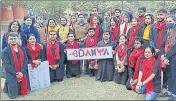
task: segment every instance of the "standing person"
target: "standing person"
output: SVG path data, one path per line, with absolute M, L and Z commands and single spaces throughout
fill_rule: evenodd
M 33 17 L 27 15 L 27 16 L 24 17 L 24 22 L 21 26 L 24 32 L 24 33 L 28 38 L 29 34 L 34 34 L 36 38 L 36 40 L 39 44 L 40 42 L 40 35 L 36 27 L 34 26 L 35 20 Z
M 110 24 L 110 13 L 109 12 L 105 12 L 104 17 L 104 19 L 102 23 L 101 22 L 101 26 L 102 30 L 109 30 Z
M 2 54 L 2 61 L 4 65 L 6 72 L 6 79 L 4 88 L 4 92 L 7 93 L 7 94 L 10 99 L 14 99 L 15 98 L 19 95 L 25 96 L 28 92 L 27 83 L 27 79 L 26 75 L 28 64 L 27 56 L 25 50 L 18 45 L 18 33 L 16 32 L 12 32 L 8 34 L 8 39 L 7 37 L 9 44 L 10 45 L 3 49 Z
M 87 35 L 87 30 L 88 32 L 89 25 L 85 20 L 85 16 L 83 14 L 79 14 L 78 17 L 78 23 L 76 23 L 75 28 L 75 39 L 81 41 L 85 40 Z
M 66 65 L 66 72 L 67 78 L 70 78 L 75 76 L 75 77 L 79 78 L 80 76 L 80 72 L 81 74 L 80 69 L 80 61 L 78 60 L 67 60 Z M 75 36 L 74 32 L 70 32 L 68 35 L 68 41 L 66 47 L 67 45 L 67 49 L 78 49 L 80 47 L 78 41 L 75 40 Z
M 59 81 L 58 82 L 62 81 L 65 74 L 64 72 L 65 72 L 64 64 L 65 56 L 64 52 L 65 46 L 60 42 L 56 39 L 57 37 L 56 33 L 50 33 L 49 35 L 49 39 L 47 43 L 43 44 L 43 48 L 45 56 L 46 56 L 45 59 L 49 61 L 49 63 L 50 77 L 51 83 L 55 81 Z
M 95 68 L 99 69 L 98 70 L 96 77 L 96 80 L 98 80 L 102 82 L 107 81 L 111 81 L 113 80 L 114 70 L 115 70 L 114 65 L 113 58 L 109 58 L 111 59 L 100 59 L 96 60 L 95 64 Z M 108 31 L 104 31 L 103 36 L 103 37 L 102 41 L 98 42 L 98 47 L 104 47 L 108 46 L 112 47 L 113 51 L 114 50 L 116 46 L 115 47 L 115 42 L 111 41 L 110 36 L 110 32 Z
M 40 35 L 40 43 L 48 42 L 47 41 L 47 34 L 46 34 L 44 22 L 42 17 L 41 16 L 37 16 L 36 19 L 36 27 Z
M 69 25 L 72 30 L 75 31 L 75 25 L 77 21 L 76 15 L 71 15 L 70 20 L 70 24 Z
M 60 24 L 59 28 L 56 33 L 59 37 L 60 41 L 60 42 L 65 43 L 66 43 L 68 39 L 67 38 L 69 32 L 71 31 L 70 26 L 67 25 L 67 19 L 65 17 L 61 17 L 60 20 Z
M 92 9 L 92 13 L 90 15 L 90 17 L 89 17 L 87 22 L 91 25 L 89 26 L 93 26 L 93 18 L 94 16 L 98 17 L 98 20 L 100 21 L 98 21 L 100 25 L 103 21 L 103 20 L 99 15 L 99 9 L 97 7 L 93 7 Z
M 93 26 L 90 26 L 95 28 L 95 35 L 94 38 L 95 36 L 98 42 L 102 39 L 102 30 L 101 25 L 100 27 L 98 20 L 99 22 L 98 17 L 94 16 L 93 19 Z
M 134 37 L 138 37 L 136 36 L 140 34 L 138 33 L 141 33 L 141 29 L 138 22 L 137 18 L 133 18 L 132 21 L 132 27 L 128 30 L 127 37 L 128 47 L 130 50 L 133 46 L 134 42 Z
M 113 79 L 115 83 L 116 81 L 116 83 L 125 85 L 127 81 L 128 77 L 128 73 L 127 62 L 127 46 L 126 42 L 127 40 L 125 35 L 123 34 L 119 36 L 119 43 L 117 47 L 116 48 L 116 53 L 114 57 L 114 62 L 115 68 L 114 75 Z
M 144 43 L 144 48 L 148 46 L 149 46 L 149 40 L 150 40 L 149 36 L 151 29 L 152 25 L 154 22 L 154 18 L 152 14 L 146 14 L 145 16 L 145 20 L 143 24 L 141 24 L 141 33 L 137 33 L 139 34 L 136 36 L 141 37 L 143 37 Z
M 8 33 L 13 32 L 17 32 L 19 36 L 19 40 L 20 39 L 18 44 L 24 46 L 26 45 L 27 41 L 27 37 L 23 32 L 21 26 L 19 22 L 14 20 L 15 21 L 10 22 L 8 27 L 8 31 L 5 33 L 4 34 L 2 40 L 2 49 L 4 49 L 8 44 L 7 40 L 8 41 L 7 39 Z
M 120 30 L 120 26 L 116 17 L 112 17 L 111 20 L 110 29 L 109 30 L 111 34 L 111 38 L 113 41 L 117 41 L 118 37 L 119 39 Z
M 124 34 L 127 35 L 128 31 L 131 27 L 131 19 L 132 19 L 129 13 L 124 13 L 123 18 L 123 22 L 120 26 L 120 34 Z
M 116 16 L 118 20 L 118 24 L 121 24 L 122 23 L 121 10 L 119 9 L 115 9 L 115 16 Z
M 49 39 L 49 32 L 53 31 L 51 32 L 57 32 L 57 31 L 59 28 L 55 20 L 56 19 L 49 19 L 46 26 L 46 30 L 47 38 L 47 42 Z
M 176 23 L 176 17 L 174 16 L 168 16 L 166 19 L 167 23 L 166 28 L 167 26 L 167 33 L 168 37 L 165 44 L 165 50 L 164 48 L 166 54 L 168 51 L 169 46 L 168 48 L 169 42 L 168 44 L 169 40 L 172 40 L 174 43 L 174 41 L 171 37 L 175 38 L 174 37 L 176 36 L 171 35 L 173 36 L 170 36 L 171 31 L 175 25 Z M 166 68 L 162 68 L 163 74 L 163 80 L 162 91 L 162 95 L 161 93 L 160 97 L 169 97 L 168 92 L 167 88 L 168 90 L 168 80 L 169 78 L 168 77 L 170 69 L 170 65 L 167 65 Z M 169 94 L 171 95 L 170 92 Z
M 145 48 L 144 57 L 145 57 L 143 61 L 141 62 L 139 75 L 138 78 L 138 82 L 136 87 L 136 91 L 139 93 L 145 93 L 145 95 L 144 99 L 147 100 L 156 100 L 157 96 L 161 89 L 161 80 L 159 74 L 159 64 L 157 60 L 156 61 L 154 54 L 155 56 L 155 49 L 152 47 L 149 46 Z
M 142 46 L 143 46 L 143 42 L 142 38 L 140 38 L 136 37 L 134 41 L 134 48 L 127 58 L 128 58 L 128 77 L 129 77 L 127 82 L 126 85 L 126 89 L 131 90 L 131 87 L 133 91 L 135 89 L 133 88 L 132 87 L 131 83 L 133 80 L 134 85 L 137 83 L 136 80 L 138 76 L 139 68 L 139 64 L 137 64 L 141 62 L 139 61 L 141 61 L 144 50 Z
M 167 17 L 167 32 L 168 36 L 167 41 L 167 45 L 165 45 L 166 49 L 165 51 L 166 53 L 160 57 L 166 62 L 166 65 L 168 61 L 169 63 L 169 64 L 165 69 L 165 73 L 163 70 L 163 79 L 166 81 L 162 83 L 164 83 L 166 87 L 163 87 L 163 95 L 160 97 L 170 97 L 169 100 L 176 100 L 176 89 L 175 91 L 176 80 L 174 70 L 175 72 L 175 62 L 176 64 L 175 60 L 176 56 L 175 54 L 176 44 L 175 38 L 176 38 L 175 30 L 176 32 L 176 24 L 175 26 L 176 18 L 174 16 L 171 16 Z M 167 89 L 167 83 L 168 85 L 168 92 Z M 173 20 L 173 21 L 170 20 L 174 19 Z
M 139 24 L 140 26 L 143 22 L 144 24 L 145 16 L 146 8 L 145 7 L 142 7 L 138 8 L 138 18 Z
M 26 47 L 26 51 L 28 59 L 28 64 L 32 64 L 31 65 L 32 68 L 36 68 L 37 66 L 41 64 L 41 63 L 44 59 L 43 52 L 42 54 L 43 51 L 41 45 L 38 43 L 36 41 L 35 35 L 31 34 L 28 36 L 28 42 Z M 28 79 L 28 87 L 30 91 L 30 83 Z M 27 71 L 27 76 L 29 80 L 28 73 L 28 69 Z
M 95 35 L 95 28 L 94 27 L 90 27 L 88 30 L 88 35 L 86 40 L 84 40 L 83 45 L 85 48 L 97 47 L 97 43 L 98 43 L 96 38 Z M 85 64 L 86 66 L 86 73 L 84 74 L 87 74 L 91 77 L 95 76 L 97 71 L 95 67 L 95 63 L 96 61 L 92 59 L 88 59 L 90 60 L 87 60 Z

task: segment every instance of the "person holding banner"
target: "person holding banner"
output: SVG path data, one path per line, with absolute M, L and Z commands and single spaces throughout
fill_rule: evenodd
M 87 39 L 83 42 L 83 46 L 86 48 L 95 47 L 97 47 L 97 38 L 95 36 L 95 28 L 94 27 L 90 27 L 88 30 L 88 34 Z M 84 74 L 87 74 L 91 77 L 95 76 L 97 71 L 94 67 L 95 67 L 95 60 L 90 59 L 85 62 L 86 68 L 86 73 Z
M 98 70 L 96 77 L 96 80 L 103 82 L 106 81 L 112 81 L 113 79 L 114 72 L 115 68 L 114 68 L 115 66 L 114 65 L 113 58 L 110 58 L 106 59 L 98 59 L 97 61 L 97 65 L 96 63 L 95 68 L 99 69 Z M 108 31 L 104 31 L 103 36 L 102 42 L 101 40 L 98 44 L 98 47 L 105 47 L 109 46 L 112 47 L 113 51 L 114 50 L 116 46 L 115 43 L 116 42 L 113 42 L 110 38 L 110 32 Z M 110 54 L 112 54 L 111 52 Z
M 56 33 L 49 33 L 49 38 L 48 42 L 43 44 L 44 57 L 45 56 L 46 56 L 45 59 L 49 61 L 50 75 L 50 79 L 52 84 L 54 81 L 58 81 L 58 82 L 62 81 L 65 74 L 64 75 L 65 70 L 64 65 L 65 56 L 64 52 L 65 46 L 60 42 L 56 39 L 57 37 Z
M 114 77 L 113 79 L 115 83 L 116 81 L 116 83 L 125 85 L 127 81 L 128 77 L 127 79 L 128 75 L 127 60 L 127 51 L 126 36 L 123 34 L 119 36 L 119 44 L 116 48 L 116 53 L 114 57 L 114 62 L 115 68 Z
M 27 56 L 25 50 L 18 45 L 18 33 L 16 32 L 10 32 L 7 37 L 9 44 L 10 45 L 3 49 L 2 54 L 2 61 L 4 65 L 6 72 L 6 79 L 3 91 L 7 94 L 10 99 L 14 99 L 15 98 L 19 95 L 25 96 L 28 92 L 28 87 L 27 89 L 28 84 L 27 83 L 27 79 L 26 75 L 28 62 Z
M 81 73 L 80 70 L 80 61 L 78 60 L 71 60 L 73 61 L 67 60 L 66 65 L 66 72 L 67 78 L 72 78 L 70 77 L 77 76 L 75 77 L 79 78 Z M 73 32 L 69 32 L 68 36 L 67 49 L 78 49 L 79 48 L 79 44 L 76 40 L 75 42 L 75 33 Z
M 43 52 L 41 45 L 38 43 L 36 41 L 35 35 L 31 34 L 28 36 L 28 42 L 26 47 L 26 51 L 28 58 L 28 63 L 32 65 L 31 66 L 33 69 L 37 67 L 37 66 L 41 64 L 41 61 L 45 60 L 44 59 L 42 52 Z M 29 87 L 28 88 L 30 89 L 30 83 L 28 79 L 28 85 Z

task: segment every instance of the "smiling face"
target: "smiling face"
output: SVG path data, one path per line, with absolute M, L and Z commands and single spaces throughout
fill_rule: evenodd
M 89 36 L 92 37 L 94 36 L 95 32 L 95 30 L 89 30 L 88 33 Z
M 49 26 L 52 27 L 54 27 L 56 25 L 54 20 L 50 20 L 49 22 Z
M 19 28 L 19 26 L 17 22 L 15 22 L 10 26 L 12 27 L 10 27 L 13 32 L 17 32 Z
M 68 36 L 68 40 L 72 42 L 73 40 L 74 42 L 75 36 L 74 38 L 74 34 L 69 34 Z
M 93 18 L 93 24 L 98 24 L 98 19 L 95 15 Z
M 115 26 L 115 22 L 113 18 L 111 18 L 111 25 L 114 26 Z
M 138 23 L 139 22 L 135 19 L 132 19 L 132 25 L 133 27 L 137 25 Z
M 35 45 L 36 41 L 36 40 L 35 36 L 31 35 L 28 40 L 29 43 L 33 45 Z
M 92 14 L 95 16 L 99 15 L 98 14 L 98 9 L 96 8 L 92 8 Z
M 14 46 L 18 44 L 18 37 L 16 36 L 9 36 L 8 39 L 8 44 L 12 45 L 13 46 Z
M 32 20 L 33 19 L 29 18 L 25 20 L 25 24 L 29 26 L 33 25 L 32 24 Z
M 146 48 L 144 54 L 145 58 L 149 58 L 153 56 L 154 55 L 151 50 L 150 48 Z
M 76 22 L 76 17 L 75 16 L 71 16 L 71 22 L 74 23 Z
M 161 22 L 166 18 L 166 14 L 160 11 L 159 13 L 158 11 L 157 17 L 157 21 Z
M 60 21 L 61 25 L 66 25 L 67 23 L 67 22 L 66 18 L 61 18 Z
M 124 45 L 126 41 L 126 40 L 125 36 L 120 36 L 119 41 L 119 43 Z
M 142 45 L 140 41 L 139 40 L 135 40 L 134 45 L 135 49 L 139 49 Z
M 146 13 L 142 10 L 138 10 L 138 16 L 144 16 L 145 14 Z
M 129 21 L 129 17 L 125 15 L 124 15 L 123 19 L 125 23 L 128 23 Z
M 106 12 L 104 15 L 104 19 L 105 21 L 109 21 L 110 17 L 109 13 Z

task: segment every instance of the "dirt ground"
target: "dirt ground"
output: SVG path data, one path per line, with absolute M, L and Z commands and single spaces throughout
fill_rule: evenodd
M 16 100 L 143 100 L 143 95 L 138 94 L 132 91 L 126 90 L 125 86 L 118 84 L 114 83 L 113 81 L 111 82 L 103 82 L 95 81 L 95 77 L 82 76 L 79 78 L 71 78 L 69 79 L 65 78 L 63 82 L 58 82 L 52 83 L 50 87 L 32 91 L 26 96 L 22 97 L 20 96 L 15 99 Z M 1 92 L 1 100 L 9 100 L 9 99 L 5 93 Z M 1 79 L 1 90 L 2 88 L 4 83 L 4 79 Z M 159 98 L 158 100 L 160 100 Z M 163 100 L 162 98 L 161 100 Z

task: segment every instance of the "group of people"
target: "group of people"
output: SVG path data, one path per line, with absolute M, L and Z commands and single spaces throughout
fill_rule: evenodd
M 47 23 L 46 25 L 40 16 L 34 18 L 30 16 L 24 16 L 24 23 L 20 25 L 19 21 L 12 21 L 9 25 L 7 33 L 4 33 L 2 45 L 2 62 L 5 69 L 5 80 L 4 92 L 7 93 L 8 97 L 13 99 L 20 95 L 25 96 L 30 90 L 30 84 L 27 67 L 31 63 L 32 68 L 36 68 L 43 61 L 49 61 L 50 83 L 63 81 L 65 74 L 67 78 L 75 77 L 79 78 L 83 70 L 85 69 L 85 75 L 89 75 L 91 78 L 95 76 L 97 81 L 105 82 L 106 81 L 113 81 L 119 84 L 125 85 L 127 90 L 132 90 L 140 94 L 145 94 L 145 100 L 155 100 L 160 92 L 162 92 L 161 97 L 169 97 L 169 100 L 176 100 L 176 75 L 175 71 L 176 59 L 176 17 L 173 15 L 168 15 L 168 12 L 164 9 L 159 9 L 157 12 L 157 18 L 155 22 L 153 15 L 149 13 L 145 14 L 147 9 L 144 7 L 138 8 L 138 16 L 134 18 L 131 13 L 127 12 L 122 14 L 120 9 L 115 9 L 114 13 L 105 12 L 103 18 L 99 16 L 98 8 L 93 6 L 91 16 L 86 20 L 84 14 L 74 15 L 70 15 L 70 22 L 68 25 L 66 17 L 61 17 L 59 25 L 54 19 L 48 19 Z M 108 46 L 112 47 L 113 58 L 103 59 L 73 60 L 67 60 L 66 54 L 68 49 L 88 48 L 95 47 L 105 47 Z M 163 85 L 161 85 L 161 71 L 163 71 Z M 83 68 L 83 64 L 85 64 L 85 68 Z

